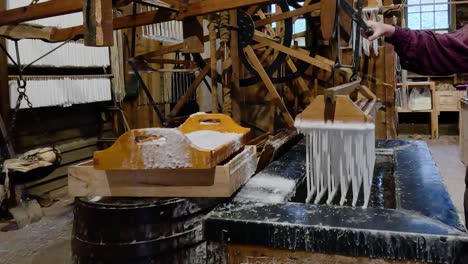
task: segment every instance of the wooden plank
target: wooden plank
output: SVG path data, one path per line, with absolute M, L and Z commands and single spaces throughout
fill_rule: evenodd
M 1 12 L 0 19 L 0 26 L 11 24 L 15 24 L 28 21 L 49 17 L 68 14 L 78 12 L 82 10 L 81 0 L 69 0 L 65 1 L 61 0 L 52 0 L 43 2 L 13 9 L 8 10 Z
M 153 170 L 127 172 L 119 171 L 100 171 L 93 168 L 92 161 L 84 163 L 78 166 L 72 166 L 69 170 L 69 191 L 70 195 L 75 197 L 95 195 L 104 196 L 147 197 L 229 197 L 254 174 L 257 162 L 255 146 L 246 146 L 243 151 L 226 164 L 210 170 L 194 170 L 190 171 L 172 170 L 167 170 L 163 171 Z M 189 184 L 199 184 L 197 186 Z
M 267 43 L 269 47 L 271 47 L 276 50 L 280 51 L 292 57 L 294 57 L 300 60 L 330 72 L 332 71 L 332 67 L 326 63 L 309 56 L 304 54 L 298 50 L 289 48 L 282 45 L 273 41 L 254 35 L 252 39 L 260 43 Z
M 250 61 L 258 73 L 273 99 L 274 103 L 275 103 L 282 113 L 285 120 L 289 127 L 294 127 L 294 121 L 288 110 L 285 105 L 272 82 L 269 77 L 256 55 L 253 49 L 249 46 L 244 48 L 244 49 Z
M 84 44 L 87 46 L 108 46 L 108 47 L 113 45 L 113 17 L 112 0 L 82 0 L 82 6 L 83 12 L 85 33 L 84 34 Z
M 7 38 L 16 40 L 21 39 L 39 39 L 47 41 L 51 41 L 51 36 L 56 28 L 52 27 L 41 27 L 22 24 L 17 25 L 9 25 L 0 27 L 0 36 L 7 37 Z
M 321 29 L 322 35 L 325 40 L 330 40 L 332 36 L 334 29 L 336 16 L 337 8 L 337 1 L 320 1 L 320 13 Z
M 264 17 L 260 16 L 261 19 L 256 21 L 255 24 L 255 28 L 266 26 L 274 22 L 281 21 L 290 18 L 296 17 L 307 13 L 311 13 L 320 9 L 320 3 L 316 3 L 316 4 L 307 5 L 289 12 L 282 13 L 273 15 L 267 18 L 262 18 Z M 333 2 L 335 1 L 331 1 L 329 2 Z
M 58 178 L 53 181 L 35 186 L 27 189 L 27 193 L 30 195 L 41 196 L 52 191 L 62 188 L 68 185 L 68 179 L 67 175 L 62 177 Z
M 266 142 L 258 162 L 257 171 L 258 172 L 262 171 L 265 167 L 278 157 L 283 154 L 285 150 L 289 148 L 292 145 L 297 143 L 300 138 L 298 132 L 294 127 L 290 129 L 284 130 L 272 137 Z
M 333 264 L 414 264 L 421 263 L 423 262 L 411 261 L 407 261 L 387 259 L 374 259 L 366 257 L 360 257 L 336 255 L 302 251 L 296 251 L 284 249 L 270 248 L 260 246 L 229 244 L 224 244 L 220 247 L 227 251 L 224 255 L 227 259 L 222 260 L 226 262 L 222 262 L 218 259 L 219 263 L 284 263 L 310 263 Z M 211 244 L 211 248 L 215 247 Z

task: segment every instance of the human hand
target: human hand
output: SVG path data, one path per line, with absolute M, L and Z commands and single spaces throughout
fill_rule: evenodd
M 366 21 L 367 25 L 373 29 L 374 34 L 370 36 L 363 34 L 363 38 L 364 37 L 370 41 L 372 41 L 383 36 L 384 37 L 389 37 L 393 35 L 395 31 L 395 27 L 391 25 L 389 25 L 379 22 L 377 22 L 369 20 L 370 21 Z

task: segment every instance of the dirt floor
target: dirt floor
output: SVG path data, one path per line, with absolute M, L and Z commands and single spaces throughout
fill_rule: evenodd
M 49 208 L 43 208 L 44 216 L 40 221 L 16 231 L 4 232 L 0 232 L 0 263 L 11 264 L 66 264 L 71 263 L 71 259 L 70 242 L 73 218 L 72 211 L 72 199 L 64 196 L 59 201 Z
M 72 212 L 72 199 L 64 195 L 58 202 L 48 208 L 44 208 L 45 217 L 38 222 L 17 231 L 5 232 L 0 232 L 0 264 L 67 264 L 71 263 L 70 241 L 73 217 Z M 450 136 L 442 136 L 437 140 L 432 140 L 425 138 L 418 138 L 426 141 L 435 160 L 449 192 L 456 207 L 463 221 L 464 220 L 463 203 L 465 168 L 459 158 L 458 137 Z

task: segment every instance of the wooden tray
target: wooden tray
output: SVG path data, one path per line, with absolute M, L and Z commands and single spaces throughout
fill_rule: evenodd
M 225 160 L 240 149 L 247 143 L 250 132 L 250 128 L 245 128 L 240 126 L 228 116 L 221 114 L 209 114 L 199 113 L 191 116 L 184 124 L 179 127 L 174 129 L 164 128 L 156 128 L 136 129 L 127 132 L 120 137 L 112 147 L 102 151 L 98 151 L 94 153 L 94 168 L 101 170 L 133 170 L 156 169 L 208 169 L 213 168 L 221 162 Z M 223 133 L 235 133 L 240 135 L 240 138 L 226 143 L 220 146 L 213 146 L 216 148 L 200 148 L 193 144 L 186 135 L 198 131 L 213 131 Z
M 93 166 L 93 161 L 84 162 L 75 166 L 70 166 L 68 170 L 68 179 L 69 193 L 72 197 L 95 196 L 145 197 L 229 197 L 243 185 L 255 172 L 257 164 L 256 150 L 256 146 L 247 145 L 243 151 L 233 157 L 230 161 L 223 165 L 219 165 L 212 169 L 200 170 L 183 170 L 179 169 L 171 170 L 144 170 L 110 171 L 96 170 Z

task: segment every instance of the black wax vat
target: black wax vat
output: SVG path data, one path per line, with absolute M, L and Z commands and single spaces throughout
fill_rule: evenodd
M 208 242 L 208 263 L 224 263 L 229 257 L 228 245 L 245 245 L 264 248 L 325 254 L 388 260 L 418 261 L 437 263 L 468 263 L 468 235 L 457 213 L 430 153 L 426 143 L 418 141 L 377 141 L 376 146 L 378 151 L 369 208 L 317 204 L 305 204 L 305 142 L 302 140 L 283 155 L 250 180 L 229 202 L 220 205 L 208 214 L 204 223 L 205 238 Z

